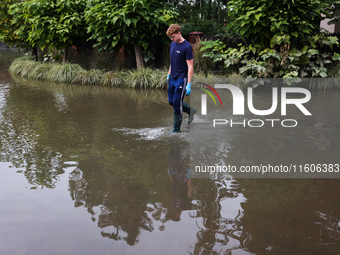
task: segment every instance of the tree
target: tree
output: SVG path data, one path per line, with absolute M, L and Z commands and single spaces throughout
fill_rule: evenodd
M 4 42 L 8 45 L 10 46 L 19 45 L 24 48 L 30 47 L 29 46 L 29 45 L 23 43 L 23 38 L 22 36 L 27 33 L 28 26 L 26 26 L 23 19 L 16 18 L 16 20 L 12 15 L 8 13 L 9 9 L 10 6 L 17 3 L 22 2 L 21 0 L 8 0 L 6 1 L 0 1 L 0 41 Z M 19 34 L 14 32 L 20 30 L 22 32 Z
M 228 3 L 229 14 L 233 21 L 231 24 L 232 29 L 237 32 L 248 42 L 238 48 L 233 48 L 225 49 L 223 45 L 219 42 L 203 42 L 206 46 L 201 49 L 202 51 L 208 49 L 213 50 L 209 53 L 205 54 L 205 56 L 213 57 L 217 60 L 223 60 L 227 68 L 233 65 L 238 65 L 240 73 L 250 78 L 258 77 L 262 78 L 277 77 L 285 78 L 287 83 L 290 84 L 294 81 L 300 81 L 300 77 L 329 77 L 334 66 L 340 59 L 340 55 L 333 52 L 333 46 L 338 44 L 336 37 L 330 37 L 325 35 L 320 32 L 320 21 L 326 18 L 336 18 L 336 12 L 340 9 L 336 6 L 340 1 L 326 1 L 310 0 L 304 1 L 286 0 L 282 1 L 268 0 L 233 0 Z
M 153 50 L 156 43 L 168 43 L 165 33 L 168 26 L 177 14 L 176 12 L 172 10 L 169 4 L 160 2 L 156 0 L 94 0 L 88 3 L 88 8 L 85 13 L 85 18 L 88 25 L 88 31 L 91 35 L 90 39 L 96 40 L 95 48 L 97 45 L 99 50 L 108 49 L 112 51 L 118 49 L 125 44 L 133 44 L 135 51 L 137 68 L 143 67 L 143 56 L 145 61 L 153 57 Z
M 86 33 L 86 29 L 84 15 L 86 4 L 86 0 L 62 0 L 58 1 L 50 0 L 31 0 L 12 5 L 10 8 L 10 14 L 14 16 L 14 23 L 21 18 L 25 20 L 25 24 L 30 26 L 28 33 L 27 41 L 32 45 L 38 45 L 42 50 L 46 47 L 53 49 L 65 49 L 64 62 L 66 61 L 67 55 L 67 48 L 85 37 Z M 21 27 L 16 30 L 17 35 L 21 33 Z
M 224 21 L 227 20 L 226 0 L 194 0 L 196 1 L 188 0 L 170 0 L 174 5 L 179 14 L 177 22 L 182 26 L 182 33 L 187 34 L 190 32 L 197 31 L 204 32 L 202 33 L 212 35 L 221 34 L 225 30 Z
M 320 33 L 320 21 L 326 18 L 334 18 L 338 9 L 335 4 L 339 4 L 340 1 L 328 0 L 323 1 L 315 0 L 298 1 L 294 0 L 274 1 L 276 0 L 233 0 L 228 3 L 229 14 L 232 20 L 231 26 L 254 45 L 260 45 L 263 47 L 268 47 L 275 36 L 290 35 L 291 41 L 302 42 L 304 43 L 309 35 L 314 35 Z

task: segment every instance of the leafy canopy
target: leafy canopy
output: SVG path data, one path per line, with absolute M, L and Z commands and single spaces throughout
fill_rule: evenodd
M 295 0 L 285 0 L 281 1 L 271 0 L 233 0 L 228 3 L 229 14 L 232 20 L 231 26 L 252 44 L 264 48 L 269 46 L 274 37 L 285 35 L 289 35 L 292 39 L 289 41 L 304 42 L 309 39 L 307 36 L 319 33 L 320 29 L 320 21 L 326 18 L 334 18 L 338 9 L 335 4 L 340 4 L 340 1 L 326 0 L 321 1 L 315 0 L 305 0 L 301 1 Z
M 26 26 L 24 20 L 17 17 L 15 20 L 15 24 L 12 23 L 14 18 L 13 15 L 9 14 L 9 10 L 10 6 L 17 3 L 22 2 L 21 0 L 9 0 L 5 1 L 0 1 L 0 41 L 4 42 L 10 46 L 19 45 L 23 48 L 30 46 L 28 45 L 24 45 L 23 42 L 23 38 L 26 38 L 28 26 Z M 22 32 L 19 34 L 14 32 L 20 30 Z
M 88 7 L 85 13 L 85 18 L 88 25 L 88 33 L 92 36 L 89 38 L 96 41 L 95 47 L 98 46 L 100 50 L 105 49 L 113 50 L 119 48 L 124 44 L 138 44 L 145 50 L 150 51 L 155 47 L 155 43 L 159 42 L 164 43 L 168 42 L 165 32 L 168 26 L 178 14 L 172 10 L 171 5 L 157 0 L 104 0 L 93 0 L 88 3 Z
M 223 33 L 225 29 L 224 23 L 227 19 L 226 0 L 202 0 L 198 1 L 188 0 L 169 0 L 169 2 L 172 2 L 179 14 L 177 23 L 181 24 L 181 28 L 182 34 L 189 34 L 190 32 L 199 31 L 209 35 L 215 35 Z
M 23 19 L 26 25 L 25 29 L 30 26 L 26 39 L 32 46 L 37 45 L 42 49 L 46 47 L 59 49 L 63 49 L 73 44 L 78 40 L 84 37 L 86 33 L 84 14 L 86 4 L 86 0 L 61 0 L 57 1 L 51 0 L 29 0 L 10 6 L 10 14 L 14 16 L 13 23 L 17 23 L 18 21 Z M 22 35 L 22 26 L 14 32 L 18 35 Z
M 320 21 L 326 18 L 336 18 L 337 5 L 340 1 L 329 1 L 306 0 L 302 1 L 290 0 L 277 1 L 273 0 L 233 0 L 228 3 L 229 13 L 233 19 L 231 26 L 234 30 L 239 32 L 248 43 L 237 48 L 230 48 L 226 49 L 226 45 L 218 41 L 210 42 L 203 42 L 204 46 L 201 50 L 210 50 L 210 52 L 204 54 L 203 56 L 214 58 L 214 61 L 218 61 L 223 60 L 226 69 L 233 65 L 239 67 L 239 72 L 250 79 L 259 77 L 263 78 L 270 77 L 283 77 L 289 85 L 294 81 L 298 81 L 302 77 L 329 77 L 333 66 L 340 61 L 340 55 L 333 52 L 333 46 L 338 44 L 337 38 L 323 35 L 320 31 Z

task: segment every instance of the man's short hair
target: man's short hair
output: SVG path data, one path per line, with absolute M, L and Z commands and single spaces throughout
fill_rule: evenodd
M 168 29 L 166 33 L 169 37 L 176 33 L 180 32 L 181 31 L 181 27 L 179 25 L 175 24 L 171 24 Z

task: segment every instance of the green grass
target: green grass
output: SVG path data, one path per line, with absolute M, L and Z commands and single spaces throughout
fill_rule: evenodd
M 29 73 L 37 66 L 39 65 L 39 63 L 28 59 L 25 57 L 21 58 L 19 58 L 13 61 L 9 68 L 9 70 L 11 73 L 19 75 L 23 77 L 28 77 Z
M 127 87 L 134 88 L 152 88 L 163 89 L 167 87 L 166 79 L 167 73 L 158 69 L 145 68 L 141 68 L 133 71 L 128 71 L 125 82 Z
M 123 72 L 115 72 L 111 71 L 103 74 L 102 80 L 102 84 L 103 86 L 112 87 L 123 87 L 125 84 L 125 76 Z
M 63 83 L 74 83 L 78 81 L 77 79 L 79 74 L 83 70 L 80 65 L 76 64 L 73 64 L 67 63 L 65 64 L 51 64 L 52 66 L 49 72 L 47 79 L 54 82 Z
M 110 87 L 150 88 L 163 89 L 167 87 L 166 80 L 166 76 L 167 72 L 157 69 L 146 68 L 129 71 L 114 72 L 112 71 L 106 73 L 102 70 L 97 69 L 85 70 L 79 65 L 70 63 L 62 64 L 50 64 L 33 61 L 26 58 L 19 58 L 12 63 L 9 69 L 10 73 L 31 79 L 40 80 L 46 80 L 58 83 L 79 83 L 87 85 L 96 85 Z
M 46 80 L 48 79 L 49 73 L 52 67 L 50 64 L 46 63 L 47 64 L 43 64 L 35 66 L 34 69 L 31 70 L 27 76 L 27 78 L 31 79 L 40 80 Z
M 10 72 L 30 79 L 41 80 L 47 80 L 58 83 L 79 83 L 92 86 L 119 87 L 150 89 L 166 89 L 167 85 L 166 81 L 167 75 L 167 70 L 154 69 L 150 68 L 144 68 L 132 70 L 116 72 L 113 71 L 107 72 L 98 69 L 84 70 L 80 65 L 68 63 L 64 64 L 50 64 L 33 61 L 26 58 L 20 58 L 15 60 L 9 68 Z M 227 77 L 208 74 L 199 73 L 195 75 L 194 80 L 210 84 L 215 83 L 227 82 Z M 240 84 L 244 86 L 244 79 L 239 75 L 234 74 L 229 77 L 238 80 Z
M 27 78 L 41 81 L 46 80 L 58 83 L 79 83 L 93 86 L 116 87 L 141 88 L 144 89 L 166 89 L 167 85 L 166 80 L 167 70 L 154 69 L 150 68 L 144 68 L 132 70 L 115 72 L 114 71 L 106 72 L 98 69 L 84 70 L 80 65 L 71 63 L 61 64 L 39 62 L 33 61 L 24 56 L 13 61 L 9 68 L 10 73 Z M 193 84 L 196 81 L 209 84 L 223 84 L 227 83 L 236 85 L 242 89 L 246 89 L 249 85 L 241 75 L 236 73 L 231 73 L 226 76 L 219 75 L 215 75 L 210 72 L 206 73 L 201 72 L 194 75 Z M 339 89 L 340 85 L 332 79 L 313 79 L 309 84 L 308 89 L 321 91 Z M 334 68 L 335 70 L 333 76 L 338 78 L 339 74 L 338 68 Z
M 78 82 L 87 85 L 101 85 L 103 78 L 103 71 L 96 69 L 93 69 L 89 70 L 83 70 L 79 71 L 76 80 Z

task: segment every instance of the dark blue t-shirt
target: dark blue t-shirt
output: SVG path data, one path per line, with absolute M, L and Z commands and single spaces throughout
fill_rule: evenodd
M 172 42 L 170 46 L 170 56 L 171 74 L 171 78 L 174 79 L 183 78 L 187 78 L 188 72 L 187 60 L 189 60 L 193 59 L 193 53 L 192 48 L 189 42 L 185 40 L 181 43 Z

